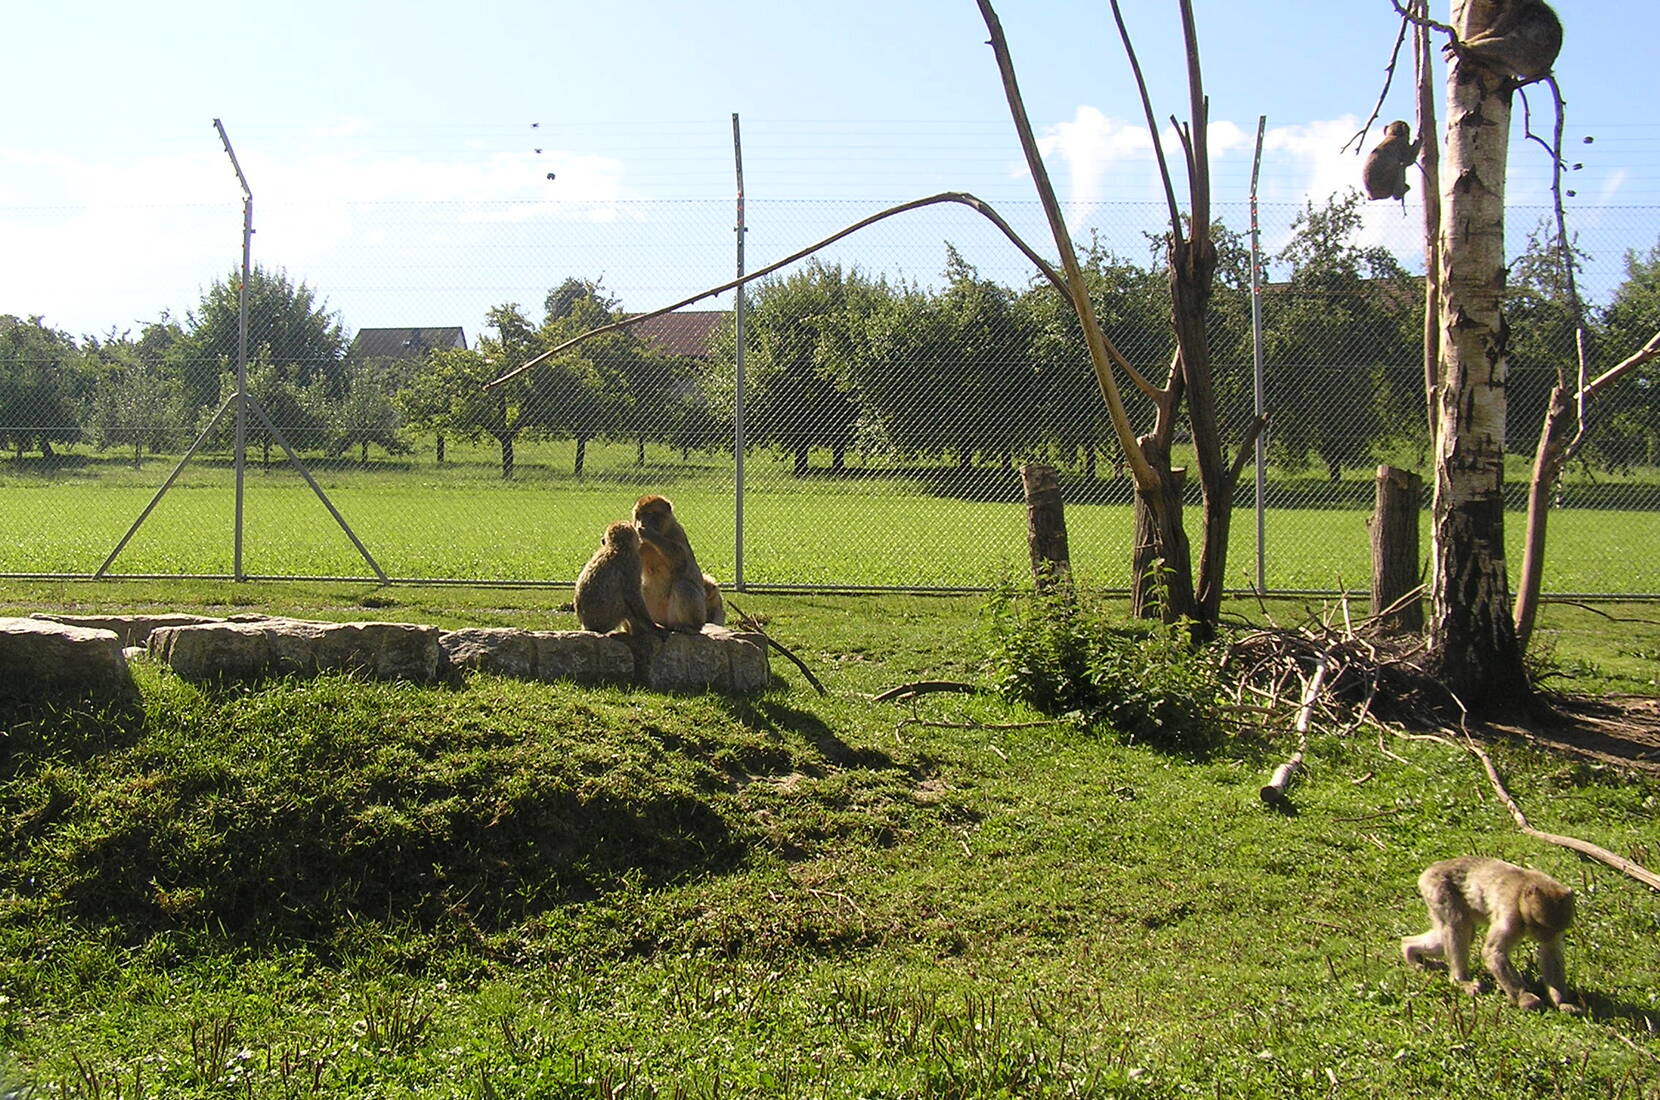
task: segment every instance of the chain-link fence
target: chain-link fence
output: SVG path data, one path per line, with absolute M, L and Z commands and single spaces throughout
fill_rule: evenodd
M 727 202 L 262 205 L 247 309 L 245 461 L 236 458 L 240 211 L 233 206 L 115 212 L 223 242 L 223 267 L 180 276 L 163 256 L 55 256 L 112 315 L 76 321 L 90 336 L 32 317 L 28 300 L 0 304 L 0 574 L 347 577 L 469 582 L 571 582 L 607 524 L 651 491 L 673 498 L 707 570 L 750 587 L 979 589 L 1023 571 L 1026 551 L 1018 465 L 1040 459 L 1061 469 L 1075 569 L 1102 587 L 1128 585 L 1132 494 L 1070 309 L 992 223 L 960 205 L 937 205 L 883 221 L 749 287 L 740 358 L 731 292 L 589 341 L 489 390 L 485 383 L 584 331 L 727 282 L 734 270 L 734 210 Z M 1429 473 L 1422 358 L 1421 221 L 1415 208 L 1339 201 L 1324 207 L 1262 207 L 1261 392 L 1270 425 L 1260 499 L 1249 462 L 1240 480 L 1229 570 L 1237 588 L 1321 592 L 1366 585 L 1374 468 L 1385 462 Z M 1552 594 L 1660 595 L 1660 373 L 1634 374 L 1587 409 L 1589 429 L 1558 492 L 1544 586 Z M 1162 205 L 1104 204 L 1069 209 L 1107 335 L 1154 383 L 1163 383 L 1172 351 L 1162 245 L 1169 226 Z M 1507 500 L 1520 510 L 1546 394 L 1574 357 L 1572 313 L 1556 267 L 1527 237 L 1547 211 L 1513 210 Z M 1575 212 L 1595 374 L 1660 330 L 1660 275 L 1644 259 L 1660 233 L 1653 209 L 1588 207 Z M 1210 322 L 1219 398 L 1231 448 L 1243 445 L 1257 405 L 1248 208 L 1219 207 L 1219 269 Z M 749 201 L 745 245 L 751 271 L 875 212 L 879 203 Z M 1050 253 L 1040 209 L 1026 202 L 999 211 L 1039 253 Z M 35 220 L 39 240 L 86 210 L 8 211 Z M 1138 431 L 1150 427 L 1150 405 L 1131 399 Z

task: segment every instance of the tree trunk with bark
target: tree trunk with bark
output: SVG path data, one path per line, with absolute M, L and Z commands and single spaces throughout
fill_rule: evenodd
M 1063 500 L 1055 467 L 1031 462 L 1020 469 L 1026 508 L 1030 564 L 1036 589 L 1040 592 L 1069 592 L 1071 588 L 1070 559 Z
M 1442 683 L 1474 712 L 1505 708 L 1527 697 L 1528 684 L 1511 614 L 1504 544 L 1503 455 L 1506 409 L 1506 325 L 1500 308 L 1505 285 L 1504 198 L 1513 83 L 1506 74 L 1454 54 L 1448 73 L 1447 152 L 1442 199 L 1439 392 L 1435 394 L 1436 422 L 1430 639 L 1431 660 Z M 1501 5 L 1494 0 L 1453 0 L 1452 24 L 1462 40 L 1493 21 Z

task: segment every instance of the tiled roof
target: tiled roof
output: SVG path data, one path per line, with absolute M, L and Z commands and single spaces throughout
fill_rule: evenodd
M 710 344 L 719 326 L 730 314 L 726 311 L 679 311 L 640 322 L 632 328 L 643 340 L 672 355 L 707 359 L 710 353 Z
M 442 327 L 363 328 L 357 331 L 352 343 L 352 351 L 363 359 L 393 359 L 416 358 L 431 350 L 467 348 L 464 331 L 460 326 Z

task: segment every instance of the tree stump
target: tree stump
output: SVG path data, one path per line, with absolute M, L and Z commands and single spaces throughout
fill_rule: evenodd
M 1419 632 L 1424 626 L 1422 598 L 1414 591 L 1420 588 L 1419 522 L 1423 489 L 1422 477 L 1414 473 L 1385 465 L 1377 467 L 1375 509 L 1370 519 L 1372 558 L 1371 612 L 1382 629 L 1391 632 Z
M 1070 589 L 1071 579 L 1068 541 L 1061 493 L 1056 468 L 1043 464 L 1029 463 L 1020 467 L 1026 508 L 1030 563 L 1035 585 L 1039 592 Z
M 1140 619 L 1166 618 L 1168 600 L 1164 596 L 1167 585 L 1162 574 L 1164 568 L 1163 559 L 1159 552 L 1156 523 L 1153 514 L 1141 494 L 1137 491 L 1134 504 L 1131 591 L 1131 612 L 1133 617 Z M 1172 486 L 1171 496 L 1179 525 L 1181 497 L 1185 487 L 1186 467 L 1169 469 Z

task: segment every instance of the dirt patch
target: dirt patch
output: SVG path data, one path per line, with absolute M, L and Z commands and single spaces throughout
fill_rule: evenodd
M 1612 763 L 1660 776 L 1660 697 L 1612 695 L 1608 696 L 1556 696 L 1551 698 L 1551 712 L 1523 725 L 1492 723 L 1486 727 L 1496 734 L 1514 736 L 1569 755 Z

